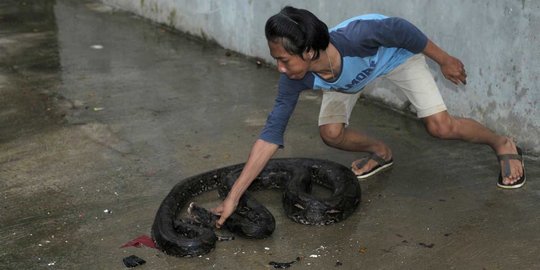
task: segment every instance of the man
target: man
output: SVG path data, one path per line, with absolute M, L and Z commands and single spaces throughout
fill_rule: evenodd
M 442 50 L 413 25 L 402 18 L 391 18 L 376 14 L 363 15 L 346 20 L 328 31 L 327 26 L 309 11 L 286 6 L 277 14 L 269 18 L 264 29 L 271 55 L 277 62 L 277 68 L 280 73 L 279 92 L 273 109 L 259 138 L 253 146 L 244 168 L 225 200 L 212 211 L 222 216 L 216 224 L 219 228 L 235 209 L 241 196 L 260 172 L 279 147 L 283 147 L 283 134 L 301 91 L 308 89 L 323 89 L 323 95 L 319 118 L 320 136 L 327 145 L 343 150 L 372 153 L 368 158 L 352 161 L 352 169 L 359 179 L 367 178 L 393 165 L 391 149 L 381 141 L 367 136 L 348 127 L 350 114 L 362 89 L 377 77 L 384 77 L 397 85 L 416 108 L 418 117 L 422 119 L 430 135 L 443 139 L 456 139 L 489 145 L 499 157 L 501 169 L 497 186 L 504 188 L 519 188 L 525 183 L 525 175 L 521 151 L 510 138 L 496 134 L 474 120 L 454 117 L 449 114 L 425 61 L 424 55 L 438 63 L 444 77 L 455 84 L 466 83 L 466 71 L 461 61 Z

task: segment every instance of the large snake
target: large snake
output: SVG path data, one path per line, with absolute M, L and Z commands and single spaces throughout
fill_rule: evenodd
M 311 225 L 326 225 L 342 221 L 353 213 L 360 203 L 361 195 L 361 189 L 357 179 L 350 169 L 340 164 L 325 160 L 297 158 L 285 158 L 281 159 L 271 159 L 240 200 L 236 210 L 225 222 L 224 227 L 234 233 L 247 238 L 264 238 L 270 236 L 275 228 L 275 221 L 273 215 L 261 204 L 255 200 L 250 192 L 256 190 L 274 188 L 283 190 L 282 202 L 286 215 L 296 222 Z M 176 184 L 161 204 L 156 214 L 152 229 L 152 237 L 157 247 L 169 255 L 180 256 L 197 256 L 210 252 L 215 246 L 217 238 L 212 227 L 218 217 L 199 207 L 190 207 L 191 211 L 196 212 L 197 220 L 179 218 L 181 210 L 191 199 L 204 192 L 217 189 L 221 197 L 225 197 L 242 170 L 244 163 L 224 167 L 187 178 Z M 317 198 L 310 193 L 314 182 L 333 191 L 331 196 L 323 199 Z

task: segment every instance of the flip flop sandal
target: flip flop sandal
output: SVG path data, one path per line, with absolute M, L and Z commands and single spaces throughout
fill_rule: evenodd
M 502 169 L 497 183 L 497 187 L 508 189 L 514 189 L 519 188 L 523 186 L 526 180 L 525 169 L 522 151 L 520 147 L 516 147 L 518 154 L 508 154 L 498 155 L 499 164 L 502 160 L 503 164 L 504 172 L 505 177 L 511 175 L 511 170 L 509 162 L 512 159 L 521 161 L 522 166 L 523 170 L 523 174 L 522 177 L 512 184 L 503 184 L 503 174 Z
M 393 164 L 393 159 L 386 161 L 381 157 L 374 153 L 369 156 L 370 157 L 365 158 L 358 162 L 353 165 L 358 169 L 359 169 L 366 165 L 370 160 L 374 160 L 377 164 L 378 165 L 372 168 L 372 169 L 357 176 L 358 179 L 364 179 L 374 175 L 392 166 Z

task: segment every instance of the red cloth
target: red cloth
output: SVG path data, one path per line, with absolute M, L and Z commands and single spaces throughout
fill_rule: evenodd
M 149 236 L 145 235 L 142 235 L 126 243 L 119 248 L 130 247 L 140 247 L 144 245 L 145 246 L 152 248 L 156 248 L 155 244 L 151 238 Z

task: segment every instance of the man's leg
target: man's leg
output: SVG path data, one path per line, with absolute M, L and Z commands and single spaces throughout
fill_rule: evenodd
M 323 96 L 319 118 L 319 129 L 322 140 L 329 146 L 346 151 L 359 152 L 367 152 L 374 153 L 381 157 L 387 161 L 392 158 L 392 154 L 390 148 L 380 141 L 369 137 L 363 133 L 353 130 L 348 127 L 349 119 L 351 112 L 355 105 L 360 93 L 354 94 L 346 94 L 338 92 L 323 92 Z M 357 170 L 353 165 L 353 170 L 357 175 L 370 170 L 378 164 L 374 160 L 370 160 L 366 165 Z M 354 165 L 358 160 L 353 162 Z
M 498 135 L 474 120 L 465 118 L 457 118 L 450 115 L 447 111 L 443 111 L 422 119 L 426 126 L 428 133 L 435 137 L 443 139 L 457 139 L 479 144 L 484 144 L 488 145 L 494 150 L 497 155 L 506 154 L 517 154 L 516 145 L 510 138 Z M 511 175 L 503 178 L 503 184 L 510 185 L 517 181 L 523 174 L 523 169 L 520 160 L 509 160 Z M 501 162 L 501 169 L 503 165 Z
M 354 152 L 368 152 L 376 154 L 387 161 L 392 159 L 392 153 L 390 148 L 381 141 L 372 138 L 358 131 L 345 127 L 345 124 L 341 123 L 333 123 L 319 126 L 320 135 L 323 141 L 329 146 L 342 150 Z M 352 166 L 353 172 L 358 175 L 371 170 L 371 169 L 379 164 L 374 160 L 369 160 L 367 164 L 361 168 L 356 168 L 356 166 Z M 354 165 L 359 160 L 355 160 L 352 164 Z
M 420 54 L 412 57 L 404 63 L 388 74 L 384 76 L 397 85 L 404 93 L 417 110 L 418 117 L 422 119 L 425 124 L 429 134 L 442 139 L 457 139 L 470 142 L 489 145 L 493 149 L 497 155 L 506 154 L 517 154 L 516 146 L 512 140 L 506 137 L 498 135 L 472 119 L 452 117 L 447 111 L 437 86 L 430 71 L 426 64 L 424 56 Z M 517 181 L 523 174 L 523 168 L 519 160 L 509 159 L 511 175 L 502 179 L 505 185 L 510 185 Z M 500 163 L 501 171 L 505 171 L 502 162 Z

